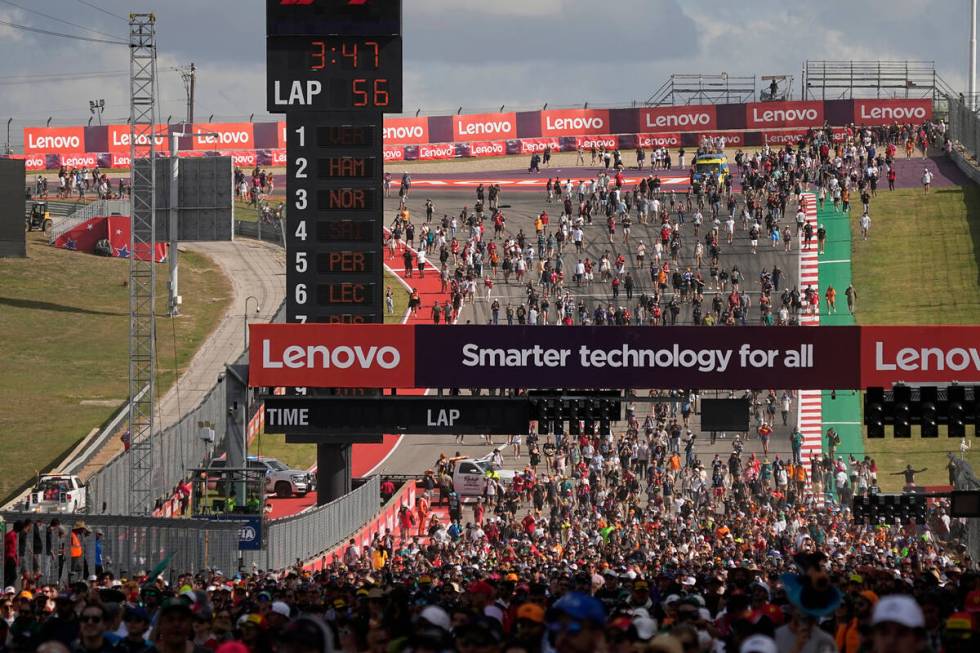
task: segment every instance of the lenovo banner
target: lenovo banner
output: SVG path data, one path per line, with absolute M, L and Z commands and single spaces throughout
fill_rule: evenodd
M 566 136 L 599 135 L 608 133 L 610 123 L 608 110 L 581 110 L 573 109 L 571 110 L 550 110 L 540 112 L 541 132 L 542 136 Z
M 853 121 L 858 125 L 890 125 L 896 123 L 909 123 L 918 124 L 932 118 L 932 99 L 927 99 L 853 99 L 854 113 Z
M 980 326 L 930 326 L 926 327 L 862 327 L 861 332 L 861 383 L 863 387 L 889 387 L 895 382 L 916 383 L 980 383 Z
M 506 141 L 487 141 L 485 142 L 474 142 L 470 143 L 470 157 L 487 157 L 504 156 L 506 153 Z
M 383 154 L 385 162 L 393 161 L 401 161 L 405 160 L 405 148 L 402 146 L 395 146 L 385 145 L 383 149 Z
M 428 118 L 422 117 L 420 118 L 384 118 L 383 138 L 385 145 L 393 145 L 406 144 L 415 145 L 429 142 Z
M 818 127 L 823 125 L 824 119 L 823 102 L 817 101 L 796 101 L 794 102 L 768 102 L 750 103 L 745 105 L 746 123 L 746 129 L 768 129 L 798 127 Z
M 231 157 L 233 166 L 241 168 L 247 168 L 250 170 L 256 166 L 257 162 L 257 155 L 255 150 L 244 151 L 232 150 L 220 151 L 218 155 L 222 156 Z
M 453 129 L 453 136 L 455 141 L 472 141 L 476 138 L 481 138 L 491 140 L 517 138 L 517 121 L 515 113 L 493 113 L 485 114 L 457 115 L 452 117 Z
M 716 107 L 712 105 L 689 105 L 639 109 L 637 131 L 646 133 L 669 132 L 696 131 L 718 128 L 716 113 Z
M 635 140 L 635 146 L 645 148 L 658 148 L 663 147 L 676 148 L 681 146 L 681 137 L 680 133 L 659 133 L 653 134 L 645 133 L 643 134 L 637 134 Z
M 576 148 L 581 147 L 587 151 L 594 147 L 597 149 L 604 148 L 608 150 L 619 148 L 619 140 L 617 136 L 613 135 L 599 135 L 595 136 L 582 136 L 574 138 Z
M 73 154 L 65 154 L 61 156 L 61 165 L 70 168 L 93 168 L 98 166 L 100 157 L 98 153 L 75 153 Z
M 84 135 L 84 127 L 79 126 L 75 127 L 39 128 L 28 127 L 24 129 L 24 154 L 41 154 L 54 153 L 58 154 L 81 153 L 86 151 L 86 147 Z
M 254 150 L 255 146 L 253 124 L 248 122 L 242 123 L 197 123 L 193 125 L 192 149 L 208 151 L 244 150 Z
M 744 388 L 856 388 L 859 377 L 857 365 L 844 365 L 841 361 L 858 361 L 859 335 L 857 327 L 799 328 L 746 327 L 726 329 L 707 327 L 537 327 L 358 325 L 280 325 L 250 324 L 250 386 L 345 387 L 512 387 L 516 384 L 531 388 L 696 388 L 711 389 Z
M 418 146 L 418 160 L 434 160 L 455 158 L 457 150 L 456 145 L 452 143 L 445 143 L 441 144 L 427 144 Z
M 108 125 L 108 151 L 115 154 L 129 154 L 131 138 L 129 125 Z M 157 150 L 169 152 L 170 148 L 170 140 L 168 134 L 168 125 L 164 124 L 155 125 L 154 134 L 154 144 Z M 149 136 L 145 134 L 137 137 L 138 154 L 145 155 L 149 144 Z

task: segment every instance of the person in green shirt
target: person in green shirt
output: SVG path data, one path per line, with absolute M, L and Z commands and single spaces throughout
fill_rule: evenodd
M 803 436 L 797 427 L 794 429 L 791 435 L 792 459 L 793 464 L 801 464 L 802 460 L 802 450 Z

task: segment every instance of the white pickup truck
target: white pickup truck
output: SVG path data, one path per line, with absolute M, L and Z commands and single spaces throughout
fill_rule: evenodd
M 39 476 L 34 488 L 29 492 L 27 511 L 38 513 L 59 513 L 70 514 L 85 513 L 87 506 L 86 488 L 77 475 L 48 474 Z
M 499 454 L 504 447 L 500 446 L 492 452 L 480 458 L 469 458 L 457 461 L 453 475 L 453 489 L 462 498 L 484 496 L 486 486 L 488 478 L 488 472 L 492 472 L 493 477 L 502 485 L 509 486 L 515 475 L 515 471 L 502 468 L 497 457 L 498 462 L 494 461 L 495 453 Z

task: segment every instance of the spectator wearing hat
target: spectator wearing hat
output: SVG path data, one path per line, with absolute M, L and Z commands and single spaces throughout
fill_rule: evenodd
M 882 598 L 875 607 L 871 618 L 872 634 L 872 653 L 919 653 L 923 648 L 925 622 L 922 610 L 914 598 L 907 595 L 889 595 Z
M 589 595 L 579 592 L 571 592 L 562 596 L 554 605 L 548 623 L 549 637 L 557 653 L 590 653 L 603 648 L 605 643 L 604 629 L 606 614 L 601 602 Z
M 119 653 L 150 653 L 153 649 L 152 645 L 146 640 L 146 634 L 149 628 L 149 616 L 143 608 L 136 606 L 126 608 L 123 617 L 126 630 L 126 636 L 116 644 L 113 650 Z

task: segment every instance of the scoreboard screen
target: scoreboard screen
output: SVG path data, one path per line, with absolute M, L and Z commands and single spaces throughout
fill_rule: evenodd
M 401 0 L 267 0 L 267 102 L 269 113 L 286 113 L 287 176 L 286 181 L 286 323 L 309 323 L 367 324 L 383 322 L 384 277 L 383 258 L 383 114 L 402 112 L 402 78 Z M 304 436 L 320 443 L 346 444 L 355 441 L 380 441 L 380 434 L 338 436 L 323 428 Z M 343 479 L 344 458 L 323 458 L 318 452 L 321 478 Z M 310 389 L 314 396 L 324 390 Z
M 350 116 L 313 112 L 287 114 L 287 194 L 290 204 L 287 216 L 287 322 L 333 322 L 332 315 L 382 315 L 383 285 L 383 206 L 381 188 L 383 170 L 379 119 L 368 125 L 355 125 L 336 119 Z
M 293 108 L 328 111 L 377 110 L 397 113 L 402 111 L 402 42 L 399 36 L 375 37 L 296 37 L 270 36 L 267 43 L 268 105 L 269 111 Z

